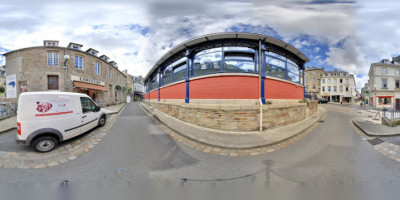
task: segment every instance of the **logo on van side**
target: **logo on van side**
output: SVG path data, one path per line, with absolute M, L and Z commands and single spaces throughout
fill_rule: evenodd
M 35 114 L 36 117 L 45 116 L 50 116 L 68 114 L 73 113 L 71 106 L 71 102 L 70 99 L 52 99 L 54 100 L 50 100 L 38 101 L 36 103 L 36 109 L 39 114 Z

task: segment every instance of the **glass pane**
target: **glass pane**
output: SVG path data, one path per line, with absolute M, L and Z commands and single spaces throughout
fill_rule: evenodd
M 266 67 L 265 71 L 266 75 L 273 76 L 275 77 L 286 78 L 286 70 L 283 68 L 278 67 L 270 65 L 267 64 Z
M 222 48 L 218 47 L 220 48 L 215 48 L 204 50 L 201 52 L 197 54 L 206 54 L 216 52 L 221 52 L 222 50 Z
M 173 74 L 173 80 L 176 81 L 184 80 L 187 76 L 187 74 L 186 70 L 182 70 L 178 72 Z
M 272 52 L 265 52 L 266 55 L 268 56 L 268 55 L 282 60 L 286 60 L 286 57 L 283 56 Z
M 228 51 L 234 51 L 249 52 L 255 52 L 255 50 L 247 47 L 225 47 L 223 48 L 225 52 Z
M 286 68 L 285 63 L 285 61 L 278 59 L 272 57 L 266 56 L 266 64 L 269 64 L 277 66 L 282 68 Z
M 294 82 L 299 83 L 300 78 L 299 75 L 295 74 L 289 72 L 288 75 L 288 80 Z
M 81 97 L 80 100 L 81 100 L 82 112 L 84 113 L 91 112 L 92 110 L 92 103 L 90 99 L 83 97 Z
M 299 75 L 299 71 L 298 67 L 288 63 L 287 67 L 289 67 L 287 69 L 288 71 L 293 73 Z
M 297 67 L 299 66 L 293 61 L 289 59 L 288 58 L 288 63 L 289 63 Z
M 186 63 L 187 59 L 188 58 L 184 57 L 180 59 L 171 64 L 172 67 L 176 67 L 174 66 L 179 65 Z
M 199 75 L 204 74 L 215 73 L 220 72 L 221 68 L 222 52 L 214 52 L 216 53 L 212 53 L 201 55 L 197 54 L 194 59 L 193 65 L 194 71 L 194 75 Z
M 234 52 L 226 52 L 225 55 L 225 60 L 245 60 L 254 61 L 254 56 L 255 58 L 254 54 L 250 53 Z
M 172 82 L 171 77 L 171 75 L 167 75 L 169 76 L 164 76 L 163 78 L 162 85 L 166 85 L 171 83 Z
M 255 73 L 258 71 L 254 62 L 250 61 L 225 61 L 225 65 L 223 71 L 226 72 L 248 72 Z
M 169 66 L 164 70 L 164 75 L 168 75 L 167 76 L 171 74 L 172 72 L 172 68 L 173 67 Z

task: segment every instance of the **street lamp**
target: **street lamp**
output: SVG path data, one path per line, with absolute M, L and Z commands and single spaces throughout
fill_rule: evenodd
M 70 58 L 70 56 L 68 55 L 64 55 L 64 60 L 65 76 L 65 92 L 68 92 L 68 62 L 67 62 Z

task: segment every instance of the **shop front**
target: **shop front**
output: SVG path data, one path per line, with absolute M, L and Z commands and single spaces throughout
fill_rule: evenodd
M 377 92 L 376 95 L 377 100 L 377 104 L 376 108 L 382 109 L 385 108 L 393 108 L 394 94 L 393 92 Z
M 98 104 L 101 106 L 107 103 L 105 97 L 106 97 L 105 93 L 108 92 L 106 86 L 105 88 L 105 83 L 94 79 L 84 78 L 75 76 L 71 76 L 71 80 L 73 81 L 74 88 L 74 92 L 87 94 L 89 96 Z

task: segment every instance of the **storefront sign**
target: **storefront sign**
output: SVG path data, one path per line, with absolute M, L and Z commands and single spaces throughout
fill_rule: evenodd
M 71 80 L 73 81 L 77 81 L 89 83 L 99 85 L 105 86 L 105 83 L 95 79 L 83 77 L 73 76 L 71 74 Z
M 16 75 L 14 74 L 12 75 L 6 76 L 6 98 L 16 98 L 16 86 L 17 88 L 16 81 Z
M 378 97 L 392 97 L 395 95 L 391 92 L 377 92 L 376 95 Z

